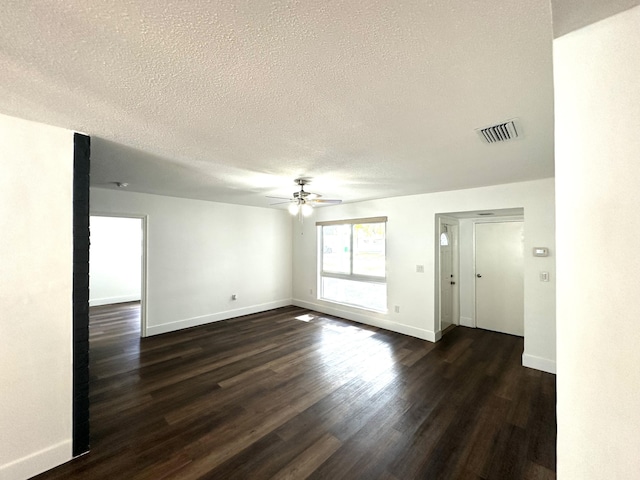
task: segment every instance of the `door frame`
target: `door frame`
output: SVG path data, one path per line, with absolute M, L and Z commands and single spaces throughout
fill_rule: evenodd
M 440 238 L 443 224 L 453 225 L 457 227 L 456 237 L 459 237 L 459 219 L 441 214 L 436 214 L 435 243 L 435 260 L 436 290 L 435 295 L 437 327 L 435 334 L 436 342 L 442 337 L 442 286 L 441 263 Z M 459 268 L 459 238 L 456 238 L 451 252 L 452 269 L 456 280 L 456 287 L 452 295 L 452 323 L 456 325 L 460 324 L 459 311 L 460 313 L 459 285 L 460 281 Z
M 140 302 L 141 306 L 140 315 L 140 335 L 142 338 L 147 337 L 147 327 L 148 297 L 147 293 L 148 281 L 148 262 L 147 258 L 148 244 L 148 215 L 144 214 L 129 214 L 108 212 L 90 211 L 90 217 L 95 216 L 117 218 L 129 218 L 141 220 L 142 234 L 141 276 L 141 298 Z
M 473 263 L 473 277 L 474 285 L 471 290 L 473 298 L 473 328 L 477 328 L 477 301 L 475 283 L 476 273 L 477 275 L 476 266 L 476 224 L 496 223 L 523 222 L 523 227 L 525 230 L 525 237 L 526 235 L 526 225 L 524 215 L 518 215 L 516 216 L 497 216 L 489 218 L 473 218 L 473 237 L 472 241 L 473 255 L 472 259 Z

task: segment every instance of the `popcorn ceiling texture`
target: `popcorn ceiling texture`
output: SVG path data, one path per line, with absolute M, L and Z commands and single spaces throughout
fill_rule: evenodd
M 111 182 L 128 181 L 130 190 L 261 206 L 269 205 L 265 195 L 289 196 L 295 189 L 293 179 L 299 176 L 313 177 L 309 190 L 348 201 L 512 182 L 553 176 L 553 95 L 551 53 L 552 32 L 550 4 L 544 0 L 503 1 L 438 0 L 426 1 L 350 0 L 338 1 L 167 1 L 3 0 L 0 7 L 0 112 L 80 131 L 92 136 L 92 185 L 111 189 Z M 525 136 L 515 142 L 491 147 L 481 143 L 473 129 L 519 116 Z
M 605 1 L 599 0 L 551 0 L 552 5 L 554 32 L 554 37 L 559 37 L 575 30 L 604 19 L 640 4 L 640 0 L 609 0 Z

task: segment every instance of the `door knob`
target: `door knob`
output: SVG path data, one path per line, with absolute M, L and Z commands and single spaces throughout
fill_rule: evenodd
M 481 278 L 483 276 L 480 274 L 476 274 L 477 279 L 478 278 Z

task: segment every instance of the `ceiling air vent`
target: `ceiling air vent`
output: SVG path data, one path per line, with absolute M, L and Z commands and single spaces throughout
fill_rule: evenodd
M 521 130 L 517 119 L 513 119 L 506 122 L 495 125 L 477 129 L 476 131 L 485 143 L 489 144 L 509 141 L 514 139 L 521 135 Z

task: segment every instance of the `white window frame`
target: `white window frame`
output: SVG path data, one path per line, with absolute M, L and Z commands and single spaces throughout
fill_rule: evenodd
M 319 264 L 318 287 L 319 298 L 324 301 L 332 302 L 366 310 L 381 311 L 377 309 L 363 305 L 341 302 L 324 297 L 322 278 L 327 277 L 365 283 L 372 283 L 386 286 L 387 282 L 386 262 L 387 256 L 387 217 L 372 217 L 366 218 L 317 222 L 316 225 L 319 229 Z M 354 251 L 353 246 L 354 238 L 353 229 L 355 225 L 370 223 L 382 223 L 384 227 L 385 251 L 384 250 L 385 262 L 384 276 L 365 275 L 353 273 L 353 263 Z M 349 254 L 349 274 L 324 271 L 324 236 L 323 227 L 333 225 L 350 225 Z

